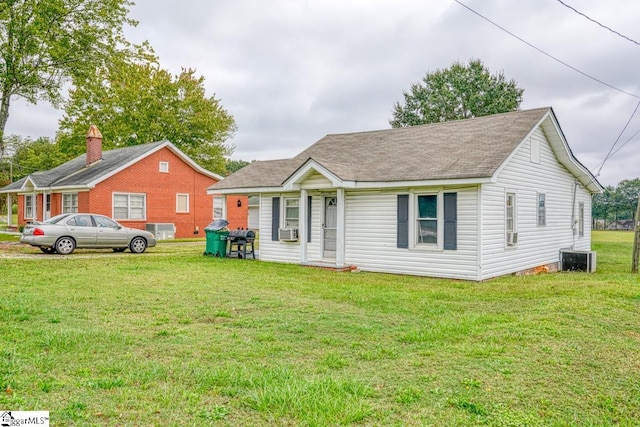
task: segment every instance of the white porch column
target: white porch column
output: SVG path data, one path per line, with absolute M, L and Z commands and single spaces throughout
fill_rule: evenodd
M 337 217 L 336 240 L 336 266 L 339 268 L 345 266 L 345 204 L 346 200 L 344 188 L 337 188 Z
M 7 202 L 7 226 L 11 226 L 12 224 L 12 193 L 7 193 L 6 204 Z
M 303 263 L 307 262 L 307 255 L 308 241 L 307 237 L 308 231 L 308 224 L 307 220 L 308 216 L 308 201 L 307 203 L 308 192 L 306 189 L 302 189 L 300 194 L 299 207 L 299 225 L 298 227 L 299 231 L 300 253 L 300 262 Z

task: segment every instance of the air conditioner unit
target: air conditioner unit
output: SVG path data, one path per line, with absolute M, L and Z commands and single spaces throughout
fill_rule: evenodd
M 560 250 L 560 271 L 579 271 L 592 273 L 596 271 L 596 252 L 590 251 Z
M 508 232 L 507 235 L 507 245 L 512 246 L 516 245 L 518 242 L 518 233 L 516 232 Z
M 175 239 L 175 224 L 171 223 L 146 223 L 145 226 L 146 231 L 153 233 L 157 240 L 162 240 Z
M 296 241 L 298 240 L 298 229 L 279 229 L 279 240 L 287 242 Z

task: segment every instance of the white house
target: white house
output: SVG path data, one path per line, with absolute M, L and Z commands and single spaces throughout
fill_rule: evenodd
M 590 250 L 591 198 L 603 189 L 595 177 L 573 156 L 551 107 L 449 122 L 368 132 L 328 135 L 292 159 L 255 162 L 208 188 L 208 193 L 259 195 L 260 256 L 261 260 L 343 268 L 357 267 L 361 270 L 481 281 L 494 277 L 538 268 L 556 270 L 561 249 Z

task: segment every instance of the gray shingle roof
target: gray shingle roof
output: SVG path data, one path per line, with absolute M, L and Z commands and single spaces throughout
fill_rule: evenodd
M 103 151 L 101 160 L 89 166 L 86 165 L 86 153 L 80 156 L 48 171 L 36 172 L 1 189 L 0 192 L 18 191 L 29 177 L 38 188 L 51 188 L 73 186 L 81 187 L 86 186 L 120 168 L 132 161 L 155 149 L 159 146 L 167 143 L 167 141 L 159 141 L 151 143 Z
M 372 182 L 416 181 L 491 177 L 514 150 L 551 109 L 543 108 L 493 115 L 470 119 L 417 126 L 365 132 L 327 135 L 292 159 L 288 159 L 253 163 L 212 186 L 212 190 L 270 187 L 278 187 L 308 160 L 313 159 L 344 181 Z

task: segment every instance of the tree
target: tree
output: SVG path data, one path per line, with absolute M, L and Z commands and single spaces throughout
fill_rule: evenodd
M 619 182 L 617 187 L 610 186 L 606 186 L 603 193 L 594 195 L 592 206 L 592 214 L 595 219 L 602 219 L 604 228 L 606 228 L 611 224 L 619 220 L 630 219 L 634 219 L 637 207 L 638 197 L 640 194 L 640 178 L 628 180 L 624 180 Z
M 640 178 L 629 180 L 624 180 L 619 183 L 616 190 L 619 195 L 621 215 L 623 219 L 635 219 L 636 208 L 638 200 L 638 196 L 640 195 Z
M 104 137 L 103 145 L 105 149 L 141 144 L 165 139 L 170 141 L 206 169 L 224 174 L 225 168 L 225 157 L 231 154 L 233 147 L 224 144 L 232 136 L 236 126 L 233 118 L 221 105 L 219 99 L 205 96 L 204 77 L 197 77 L 194 70 L 184 69 L 175 77 L 158 65 L 156 61 L 132 61 L 127 56 L 114 58 L 108 65 L 99 69 L 95 75 L 82 81 L 77 81 L 65 106 L 65 114 L 61 120 L 57 138 L 61 150 L 68 158 L 77 156 L 85 151 L 85 135 L 91 123 L 97 125 Z
M 65 159 L 61 154 L 58 147 L 54 142 L 47 138 L 39 138 L 34 141 L 29 139 L 18 141 L 13 148 L 14 153 L 12 157 L 13 169 L 13 180 L 15 181 L 36 171 L 46 171 L 64 163 Z
M 606 186 L 603 192 L 594 195 L 592 201 L 592 215 L 597 225 L 599 219 L 602 220 L 603 229 L 606 229 L 608 225 L 608 220 L 611 213 L 615 211 L 616 197 L 615 195 L 616 191 L 614 186 Z
M 229 159 L 226 164 L 226 168 L 225 172 L 227 176 L 237 171 L 250 164 L 251 162 L 246 161 L 242 160 L 233 160 Z
M 514 111 L 519 108 L 524 90 L 519 88 L 514 80 L 507 81 L 503 73 L 493 74 L 478 59 L 472 60 L 466 65 L 456 61 L 450 68 L 427 73 L 421 82 L 412 84 L 409 92 L 403 92 L 404 98 L 404 103 L 396 102 L 393 109 L 393 117 L 389 122 L 394 128 L 403 127 L 483 116 L 493 114 Z
M 40 138 L 35 141 L 28 139 L 23 139 L 16 135 L 12 135 L 5 138 L 5 145 L 6 149 L 4 158 L 0 158 L 0 187 L 7 185 L 12 182 L 36 171 L 50 169 L 64 162 L 60 157 L 58 147 L 47 138 Z M 6 198 L 11 196 L 6 194 L 0 194 L 0 213 L 6 214 Z
M 2 0 L 0 4 L 0 155 L 4 154 L 5 149 L 3 137 L 9 114 L 11 99 L 21 97 L 34 104 L 41 100 L 47 100 L 57 107 L 61 102 L 63 85 L 73 79 L 89 75 L 109 57 L 116 48 L 128 45 L 122 35 L 123 26 L 127 24 L 135 26 L 137 22 L 127 18 L 128 9 L 133 3 L 129 0 Z

